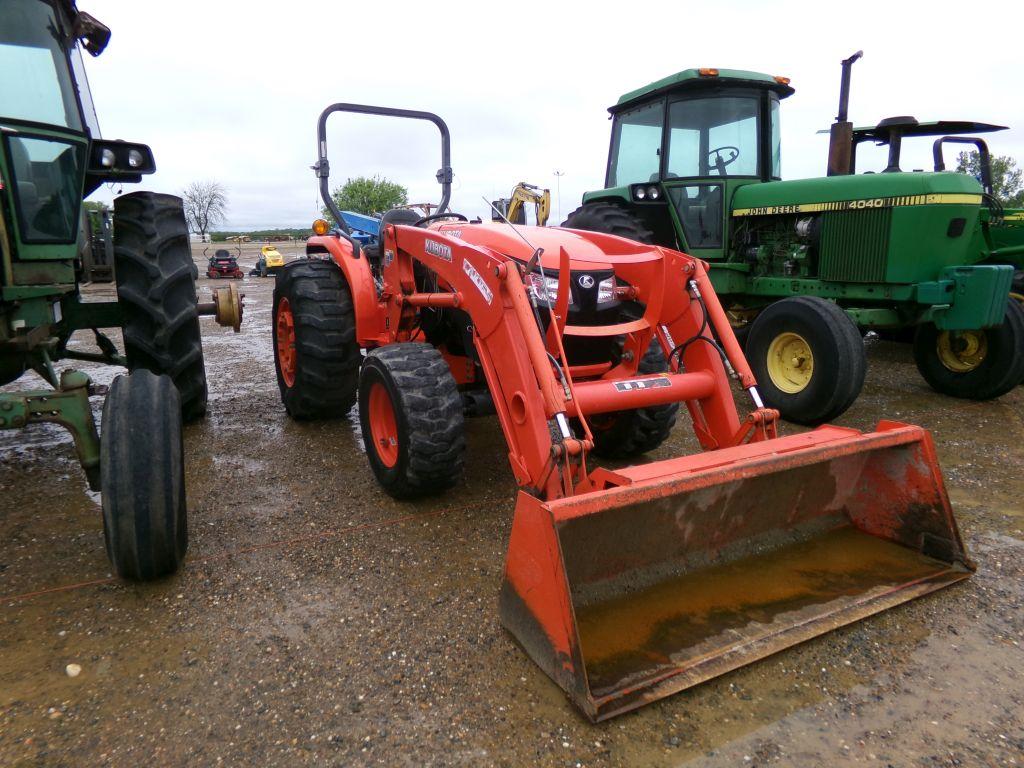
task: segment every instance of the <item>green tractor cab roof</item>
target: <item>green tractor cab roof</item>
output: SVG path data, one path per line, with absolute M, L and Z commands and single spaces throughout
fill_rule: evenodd
M 608 109 L 613 114 L 651 97 L 673 91 L 705 88 L 724 85 L 733 86 L 750 86 L 760 88 L 767 88 L 778 94 L 779 98 L 785 98 L 796 92 L 789 84 L 789 78 L 742 70 L 703 68 L 691 68 L 674 74 L 622 95 L 615 106 Z

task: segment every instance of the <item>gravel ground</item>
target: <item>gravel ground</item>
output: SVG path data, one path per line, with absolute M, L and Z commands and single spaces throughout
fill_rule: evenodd
M 0 765 L 322 765 L 762 766 L 766 765 L 997 766 L 1024 764 L 1024 509 L 1024 389 L 989 403 L 958 402 L 932 393 L 918 377 L 906 346 L 868 340 L 869 373 L 863 396 L 838 423 L 868 430 L 882 416 L 931 428 L 961 529 L 980 570 L 971 580 L 830 634 L 597 727 L 586 722 L 500 627 L 495 609 L 515 490 L 499 428 L 491 418 L 469 422 L 466 481 L 455 493 L 415 505 L 396 502 L 377 489 L 362 452 L 356 419 L 303 425 L 286 419 L 274 381 L 269 320 L 272 281 L 245 278 L 246 318 L 241 336 L 202 321 L 211 399 L 209 417 L 185 430 L 191 545 L 182 573 L 154 585 L 130 585 L 108 578 L 97 495 L 88 492 L 65 432 L 49 425 L 0 436 Z M 683 423 L 654 459 L 694 450 Z M 101 383 L 113 372 L 83 366 Z M 250 245 L 241 260 L 246 271 L 256 257 Z

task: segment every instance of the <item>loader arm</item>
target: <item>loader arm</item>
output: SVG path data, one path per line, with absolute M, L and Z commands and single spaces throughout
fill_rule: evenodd
M 436 229 L 387 225 L 382 238 L 384 252 L 392 251 L 395 257 L 383 268 L 387 326 L 395 329 L 395 341 L 411 340 L 418 306 L 455 307 L 468 313 L 473 322 L 473 339 L 509 448 L 509 460 L 520 487 L 542 498 L 555 499 L 594 487 L 595 480 L 586 473 L 586 457 L 592 446 L 586 421 L 589 415 L 684 401 L 694 418 L 697 436 L 706 449 L 733 446 L 741 429 L 722 357 L 710 343 L 694 343 L 670 359 L 671 374 L 638 376 L 636 364 L 652 338 L 657 338 L 668 358 L 678 346 L 677 341 L 698 337 L 705 322 L 722 338 L 730 334 L 730 363 L 748 388 L 755 383 L 712 291 L 702 263 L 683 254 L 596 233 L 577 233 L 578 246 L 600 254 L 633 289 L 646 310 L 642 319 L 606 326 L 566 326 L 555 305 L 552 327 L 561 326 L 564 335 L 625 336 L 624 362 L 599 377 L 576 380 L 554 334 L 540 331 L 517 261 L 488 248 L 470 244 Z M 419 262 L 439 276 L 446 289 L 439 293 L 417 293 L 412 263 Z M 562 426 L 571 417 L 580 421 L 579 434 L 567 433 Z M 601 483 L 615 482 L 602 472 Z M 588 263 L 576 257 L 574 264 Z

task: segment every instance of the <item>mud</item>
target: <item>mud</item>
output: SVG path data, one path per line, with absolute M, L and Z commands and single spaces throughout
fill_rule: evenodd
M 589 725 L 499 626 L 495 607 L 514 498 L 502 437 L 493 418 L 469 421 L 466 482 L 445 497 L 414 504 L 398 503 L 379 491 L 366 465 L 355 418 L 322 424 L 287 420 L 278 398 L 271 355 L 270 312 L 272 281 L 246 277 L 246 320 L 240 336 L 202 320 L 210 390 L 210 414 L 185 432 L 191 543 L 185 566 L 176 577 L 150 585 L 129 585 L 108 577 L 97 495 L 89 493 L 66 434 L 48 424 L 0 438 L 0 765 L 344 765 L 741 766 L 778 765 L 1007 766 L 1024 763 L 1024 509 L 1024 390 L 990 403 L 959 402 L 931 392 L 917 374 L 906 346 L 869 339 L 869 373 L 864 395 L 838 423 L 868 430 L 881 417 L 922 424 L 933 431 L 956 515 L 978 572 L 970 579 L 598 726 Z M 652 459 L 695 450 L 683 423 Z M 101 383 L 116 372 L 82 366 Z M 248 245 L 240 261 L 248 272 L 256 248 Z

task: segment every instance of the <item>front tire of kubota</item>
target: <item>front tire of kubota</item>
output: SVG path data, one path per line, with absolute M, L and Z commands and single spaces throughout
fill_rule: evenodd
M 1012 299 L 1007 302 L 1003 324 L 997 327 L 975 331 L 956 332 L 940 330 L 930 323 L 919 326 L 914 342 L 914 357 L 919 371 L 927 383 L 938 392 L 958 398 L 981 400 L 993 399 L 1007 393 L 1024 379 L 1024 307 Z
M 103 406 L 101 444 L 101 487 L 105 546 L 116 575 L 129 580 L 148 581 L 173 573 L 184 558 L 188 543 L 182 431 L 179 392 L 169 377 L 142 369 L 115 378 Z
M 815 426 L 836 418 L 848 409 L 859 395 L 865 378 L 867 365 L 863 342 L 857 327 L 841 308 L 832 302 L 815 297 L 792 297 L 772 303 L 757 316 L 751 328 L 745 349 L 745 355 L 757 380 L 760 392 L 766 405 L 778 409 L 784 419 L 799 424 Z
M 129 371 L 145 370 L 170 376 L 178 390 L 181 401 L 181 417 L 187 422 L 204 416 L 207 405 L 207 389 L 195 284 L 198 271 L 192 258 L 188 231 L 180 197 L 148 192 L 136 192 L 114 199 L 114 260 L 118 301 L 124 318 L 123 337 Z
M 594 453 L 605 458 L 630 458 L 652 451 L 662 444 L 669 436 L 675 424 L 679 406 L 678 402 L 662 405 L 604 414 L 595 414 L 589 420 L 594 439 Z M 664 372 L 669 369 L 661 348 L 657 341 L 653 340 L 638 367 L 638 376 Z
M 289 415 L 298 420 L 343 418 L 355 404 L 361 357 L 355 334 L 355 315 L 351 293 L 341 269 L 331 261 L 302 260 L 290 263 L 277 274 L 273 296 L 273 346 L 277 380 L 282 401 Z
M 584 230 L 615 235 L 646 244 L 652 244 L 654 240 L 653 232 L 637 217 L 620 205 L 607 202 L 596 202 L 583 205 L 571 213 L 561 226 L 567 228 Z
M 462 476 L 465 450 L 463 403 L 447 363 L 437 349 L 426 343 L 398 343 L 375 349 L 367 355 L 362 368 L 359 385 L 359 407 L 362 436 L 372 471 L 387 493 L 398 499 L 410 499 L 435 494 L 454 486 Z

